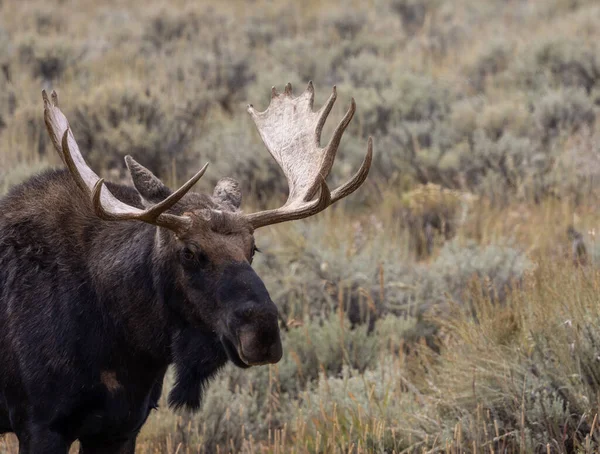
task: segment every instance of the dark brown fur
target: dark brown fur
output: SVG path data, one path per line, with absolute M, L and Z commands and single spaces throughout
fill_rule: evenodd
M 254 250 L 253 230 L 236 210 L 240 200 L 228 193 L 229 199 L 189 193 L 170 211 L 175 214 L 189 213 L 194 226 L 178 238 L 170 231 L 137 221 L 101 221 L 94 214 L 90 202 L 66 171 L 48 171 L 11 190 L 0 202 L 0 432 L 16 432 L 22 453 L 66 453 L 73 440 L 80 439 L 84 453 L 114 452 L 134 453 L 136 435 L 159 400 L 164 375 L 170 363 L 175 365 L 176 383 L 168 398 L 171 406 L 198 408 L 206 382 L 230 359 L 240 367 L 279 360 L 281 354 L 276 308 L 261 281 L 250 266 Z M 137 208 L 169 194 L 170 190 L 148 177 L 143 167 L 138 179 L 132 172 L 137 189 L 109 184 L 108 188 L 117 198 Z

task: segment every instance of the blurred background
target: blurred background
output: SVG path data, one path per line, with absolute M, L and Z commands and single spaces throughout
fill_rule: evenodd
M 354 97 L 358 110 L 343 139 L 329 182 L 335 188 L 361 165 L 369 135 L 374 137 L 375 153 L 370 176 L 359 191 L 315 218 L 261 230 L 256 239 L 261 251 L 254 264 L 281 311 L 285 354 L 281 364 L 241 371 L 229 366 L 207 390 L 204 406 L 198 414 L 168 411 L 165 402 L 144 427 L 138 452 L 273 452 L 596 452 L 600 445 L 596 415 L 600 396 L 600 273 L 600 248 L 595 241 L 599 213 L 600 5 L 594 0 L 429 0 L 305 1 L 59 0 L 0 0 L 0 195 L 42 169 L 61 166 L 44 128 L 41 89 L 56 89 L 85 159 L 102 177 L 129 184 L 123 158 L 127 153 L 175 187 L 209 161 L 210 167 L 197 190 L 211 192 L 215 181 L 228 175 L 242 182 L 246 210 L 277 206 L 287 197 L 287 182 L 262 143 L 245 108 L 249 102 L 262 111 L 269 105 L 271 87 L 291 82 L 297 95 L 313 80 L 318 109 L 337 85 L 338 99 L 323 133 L 325 143 Z M 15 439 L 0 440 L 0 454 L 17 452 Z

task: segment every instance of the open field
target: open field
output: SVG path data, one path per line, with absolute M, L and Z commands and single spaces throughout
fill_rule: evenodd
M 291 82 L 297 94 L 313 79 L 319 108 L 336 84 L 339 97 L 323 134 L 327 139 L 354 96 L 358 110 L 343 140 L 330 180 L 335 187 L 360 165 L 369 135 L 374 137 L 376 155 L 368 181 L 356 194 L 310 220 L 270 227 L 258 233 L 255 267 L 282 312 L 284 356 L 280 364 L 243 370 L 228 366 L 208 389 L 202 409 L 196 414 L 168 410 L 166 400 L 143 428 L 138 453 L 206 453 L 597 452 L 600 448 L 600 251 L 600 61 L 600 4 L 591 0 L 400 0 L 334 1 L 200 1 L 0 1 L 0 194 L 42 169 L 60 165 L 44 128 L 41 88 L 54 88 L 89 164 L 109 180 L 127 181 L 123 157 L 129 153 L 174 187 L 211 162 L 197 190 L 210 192 L 217 179 L 230 175 L 243 183 L 246 207 L 277 206 L 286 196 L 286 181 L 269 156 L 244 108 L 249 102 L 262 111 L 269 103 L 271 86 Z M 0 454 L 17 453 L 16 439 L 0 439 Z M 574 258 L 572 249 L 583 242 L 587 253 Z

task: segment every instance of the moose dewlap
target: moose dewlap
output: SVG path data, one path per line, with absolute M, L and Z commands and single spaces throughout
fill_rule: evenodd
M 79 439 L 82 453 L 134 453 L 137 434 L 159 399 L 167 366 L 174 365 L 177 381 L 169 396 L 170 406 L 198 409 L 206 383 L 228 360 L 241 368 L 278 362 L 282 355 L 277 309 L 264 285 L 251 266 L 255 249 L 254 232 L 259 227 L 312 216 L 355 191 L 366 179 L 372 160 L 372 139 L 360 169 L 349 181 L 331 192 L 325 181 L 330 171 L 343 134 L 355 111 L 354 100 L 326 146 L 320 148 L 320 133 L 336 98 L 336 89 L 319 111 L 313 112 L 314 89 L 311 82 L 302 95 L 293 98 L 290 83 L 280 95 L 273 88 L 270 106 L 263 112 L 247 107 L 271 156 L 278 162 L 289 184 L 288 201 L 280 208 L 247 214 L 239 210 L 243 198 L 237 181 L 223 177 L 210 195 L 190 191 L 206 170 L 206 166 L 174 192 L 130 156 L 125 159 L 134 187 L 105 183 L 86 163 L 67 120 L 59 108 L 57 95 L 43 93 L 45 123 L 52 141 L 67 169 L 43 172 L 11 190 L 0 203 L 0 433 L 16 432 L 22 453 L 67 453 L 72 442 Z

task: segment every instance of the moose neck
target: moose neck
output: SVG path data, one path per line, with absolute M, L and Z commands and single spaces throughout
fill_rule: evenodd
M 135 221 L 105 223 L 105 228 L 98 231 L 94 242 L 102 273 L 99 268 L 94 280 L 98 286 L 107 288 L 111 297 L 107 304 L 111 318 L 125 324 L 126 337 L 134 354 L 140 357 L 151 357 L 153 362 L 162 367 L 172 363 L 175 367 L 176 383 L 169 397 L 170 405 L 177 408 L 184 406 L 191 409 L 199 408 L 205 385 L 227 361 L 227 356 L 216 334 L 206 327 L 190 324 L 181 309 L 185 301 L 182 293 L 177 287 L 172 254 L 174 238 L 170 233 L 156 227 Z
M 176 408 L 187 407 L 191 411 L 199 409 L 206 385 L 210 380 L 228 361 L 227 355 L 217 335 L 207 326 L 200 325 L 198 320 L 190 324 L 183 308 L 186 302 L 182 292 L 177 287 L 175 274 L 165 258 L 170 256 L 174 248 L 174 237 L 168 232 L 163 229 L 159 229 L 155 237 L 155 274 L 158 278 L 156 283 L 157 297 L 163 307 L 167 307 L 168 319 L 167 329 L 171 336 L 171 361 L 174 366 L 176 382 L 169 395 L 169 406 Z
M 91 278 L 97 295 L 102 295 L 103 308 L 114 326 L 123 331 L 122 335 L 130 349 L 154 356 L 168 359 L 170 342 L 169 323 L 169 314 L 162 299 L 167 292 L 162 287 L 169 279 L 163 275 L 165 267 L 157 263 L 154 238 L 156 233 L 156 227 L 135 221 L 107 222 L 96 223 L 93 230 L 94 235 L 88 245 L 89 255 L 95 258 L 88 262 Z

